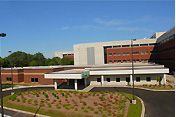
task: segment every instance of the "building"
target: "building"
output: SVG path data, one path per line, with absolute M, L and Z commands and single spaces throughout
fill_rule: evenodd
M 74 52 L 56 52 L 55 55 L 55 57 L 63 58 L 64 57 L 74 59 Z

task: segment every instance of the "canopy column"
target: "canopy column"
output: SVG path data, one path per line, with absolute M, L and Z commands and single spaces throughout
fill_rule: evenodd
M 131 73 L 130 78 L 130 84 L 128 84 L 132 86 L 133 77 Z
M 88 79 L 84 78 L 85 88 L 87 85 L 87 80 Z
M 105 76 L 101 75 L 101 86 L 104 86 L 104 77 Z
M 77 79 L 74 80 L 75 86 L 75 91 L 77 91 Z
M 69 79 L 67 79 L 67 85 L 69 85 Z
M 54 82 L 54 87 L 56 91 L 57 89 L 57 79 L 55 79 Z
M 163 77 L 163 84 L 166 84 L 166 74 L 164 74 Z

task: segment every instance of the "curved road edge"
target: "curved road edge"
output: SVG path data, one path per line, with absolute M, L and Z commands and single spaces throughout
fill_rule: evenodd
M 141 102 L 142 106 L 142 108 L 141 117 L 144 117 L 145 113 L 145 107 L 144 102 L 140 97 L 136 96 Z

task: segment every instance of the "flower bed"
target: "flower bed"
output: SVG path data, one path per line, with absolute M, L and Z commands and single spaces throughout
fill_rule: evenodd
M 65 91 L 59 90 L 61 91 L 45 90 L 38 90 L 34 91 L 28 91 L 9 96 L 8 95 L 7 101 L 12 104 L 21 105 L 29 107 L 32 107 L 37 109 L 41 105 L 41 109 L 48 110 L 60 111 L 65 113 L 78 115 L 93 115 L 97 117 L 98 116 L 127 116 L 129 105 L 130 107 L 130 102 L 125 96 L 120 93 L 108 92 L 98 92 L 100 93 L 94 92 L 87 92 L 89 93 L 81 92 L 69 91 Z
M 175 87 L 171 85 L 158 85 L 154 84 L 156 85 L 153 85 L 149 84 L 151 85 L 146 84 L 142 84 L 144 85 L 139 85 L 134 87 L 140 87 L 152 89 L 175 89 Z

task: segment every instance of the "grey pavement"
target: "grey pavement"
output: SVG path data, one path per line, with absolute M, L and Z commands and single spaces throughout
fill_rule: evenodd
M 152 91 L 141 89 L 136 89 L 135 87 L 135 95 L 139 97 L 144 101 L 145 109 L 145 117 L 175 117 L 175 91 Z M 92 92 L 96 92 L 103 91 L 107 90 L 113 92 L 122 92 L 132 94 L 132 88 L 122 87 L 96 87 L 89 91 Z

